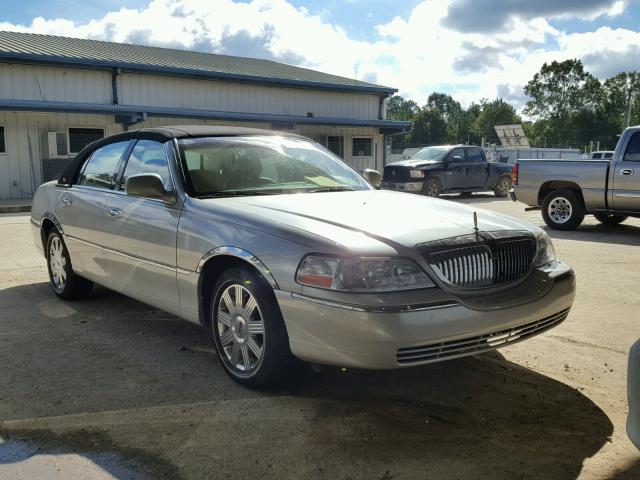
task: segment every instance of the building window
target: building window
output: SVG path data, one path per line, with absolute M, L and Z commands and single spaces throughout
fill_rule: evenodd
M 352 156 L 357 157 L 363 156 L 368 157 L 372 156 L 372 137 L 354 137 L 352 140 Z
M 6 144 L 5 131 L 5 127 L 1 125 L 0 126 L 0 154 L 5 154 L 6 152 Z
M 68 138 L 69 144 L 69 154 L 77 154 L 87 145 L 97 140 L 104 138 L 104 129 L 100 128 L 69 128 L 69 134 Z
M 327 148 L 334 153 L 340 157 L 344 158 L 344 136 L 327 136 Z

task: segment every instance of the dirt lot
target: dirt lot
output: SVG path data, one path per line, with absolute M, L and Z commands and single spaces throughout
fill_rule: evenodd
M 256 393 L 237 386 L 226 377 L 198 327 L 101 288 L 88 301 L 67 304 L 56 299 L 48 287 L 45 265 L 32 245 L 26 214 L 0 216 L 0 478 L 260 478 L 319 479 L 594 478 L 640 479 L 640 455 L 626 437 L 626 352 L 640 332 L 640 220 L 631 220 L 616 228 L 605 228 L 589 218 L 577 232 L 552 233 L 559 256 L 575 268 L 579 288 L 574 309 L 565 323 L 542 336 L 490 354 L 396 372 L 327 371 L 321 374 L 299 373 L 291 384 L 271 393 Z M 539 212 L 524 213 L 522 206 L 483 195 L 461 201 L 541 223 Z

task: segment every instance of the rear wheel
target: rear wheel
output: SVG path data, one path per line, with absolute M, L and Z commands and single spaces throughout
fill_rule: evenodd
M 499 180 L 497 184 L 494 189 L 494 193 L 496 197 L 502 198 L 507 196 L 510 188 L 511 188 L 512 182 L 510 175 L 503 175 Z
M 218 356 L 227 374 L 238 383 L 253 388 L 267 388 L 277 385 L 294 366 L 295 360 L 289 349 L 289 341 L 285 326 L 272 289 L 262 277 L 248 268 L 242 267 L 233 267 L 223 273 L 216 284 L 212 298 L 210 323 Z
M 602 213 L 593 213 L 594 217 L 603 224 L 608 225 L 617 225 L 625 221 L 629 216 L 612 214 Z
M 569 190 L 555 190 L 548 193 L 545 197 L 542 204 L 542 215 L 545 222 L 550 228 L 561 230 L 572 230 L 578 227 L 583 221 L 585 214 L 584 206 L 581 198 L 576 192 Z
M 422 192 L 423 195 L 436 198 L 440 195 L 441 191 L 439 182 L 435 179 L 427 179 L 423 185 Z
M 73 270 L 68 250 L 60 233 L 55 229 L 50 232 L 47 240 L 46 253 L 47 263 L 50 281 L 53 290 L 56 295 L 66 300 L 75 300 L 85 298 L 90 295 L 94 283 L 75 274 Z

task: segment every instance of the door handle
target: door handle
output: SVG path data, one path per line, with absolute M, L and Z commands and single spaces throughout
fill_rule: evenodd
M 72 198 L 70 197 L 64 197 L 61 199 L 61 203 L 66 206 L 68 206 L 72 204 L 73 202 Z
M 107 212 L 108 215 L 114 217 L 121 217 L 123 213 L 123 212 L 121 209 L 117 208 L 109 208 Z
M 629 176 L 634 174 L 634 170 L 632 169 L 621 169 L 620 171 L 620 175 Z

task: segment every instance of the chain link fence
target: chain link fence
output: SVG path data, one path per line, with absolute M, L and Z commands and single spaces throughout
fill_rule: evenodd
M 60 178 L 67 167 L 73 162 L 74 158 L 44 158 L 41 163 L 41 167 L 42 183 L 44 183 L 52 180 L 56 180 Z

